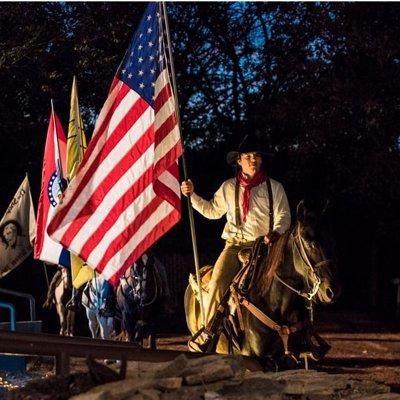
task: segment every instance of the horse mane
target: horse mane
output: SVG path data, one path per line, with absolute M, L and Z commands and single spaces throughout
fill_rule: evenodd
M 265 297 L 269 290 L 274 276 L 276 272 L 280 265 L 284 262 L 285 250 L 286 246 L 291 230 L 289 230 L 279 237 L 279 239 L 270 247 L 268 255 L 265 264 L 264 268 L 260 272 L 260 278 L 257 285 L 257 292 L 260 297 Z

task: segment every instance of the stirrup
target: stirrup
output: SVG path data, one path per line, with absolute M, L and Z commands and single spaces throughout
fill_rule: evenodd
M 210 353 L 215 352 L 217 339 L 217 335 L 208 331 L 203 327 L 195 333 L 188 341 L 188 346 L 189 350 L 193 352 Z M 195 341 L 203 336 L 204 338 L 204 343 L 200 343 Z

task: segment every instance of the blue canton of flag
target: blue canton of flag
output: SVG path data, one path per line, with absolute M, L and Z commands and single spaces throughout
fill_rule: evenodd
M 161 22 L 160 3 L 150 3 L 133 38 L 118 72 L 117 77 L 138 93 L 143 98 L 154 108 L 154 104 L 155 98 L 154 94 L 155 82 L 160 73 L 164 68 L 164 53 L 162 35 Z

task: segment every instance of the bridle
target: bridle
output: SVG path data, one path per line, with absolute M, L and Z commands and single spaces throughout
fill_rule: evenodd
M 331 260 L 325 258 L 321 249 L 320 251 L 323 256 L 323 260 L 314 264 L 310 259 L 305 248 L 304 243 L 304 239 L 300 233 L 300 226 L 298 223 L 291 234 L 293 239 L 292 252 L 295 250 L 297 251 L 306 267 L 310 269 L 313 282 L 312 286 L 308 292 L 301 291 L 295 288 L 284 280 L 276 273 L 275 276 L 279 282 L 300 296 L 310 301 L 312 301 L 315 295 L 317 294 L 322 281 L 317 271 L 321 266 L 331 264 Z
M 159 291 L 156 273 L 157 274 L 155 266 L 153 266 L 152 273 L 155 284 L 154 295 L 149 301 L 145 302 L 143 297 L 146 284 L 149 277 L 149 271 L 147 271 L 144 277 L 135 274 L 133 265 L 129 270 L 129 276 L 124 275 L 121 280 L 122 286 L 128 287 L 129 289 L 128 291 L 122 290 L 122 293 L 126 299 L 128 295 L 133 296 L 136 284 L 138 282 L 140 290 L 139 299 L 140 297 L 140 308 L 147 307 L 151 305 L 156 301 L 159 296 Z M 142 267 L 147 269 L 147 264 Z

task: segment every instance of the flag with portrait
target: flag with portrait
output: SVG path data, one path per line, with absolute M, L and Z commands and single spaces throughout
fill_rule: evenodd
M 2 278 L 19 265 L 31 254 L 35 237 L 36 223 L 28 177 L 26 176 L 13 198 L 0 222 L 0 278 Z

